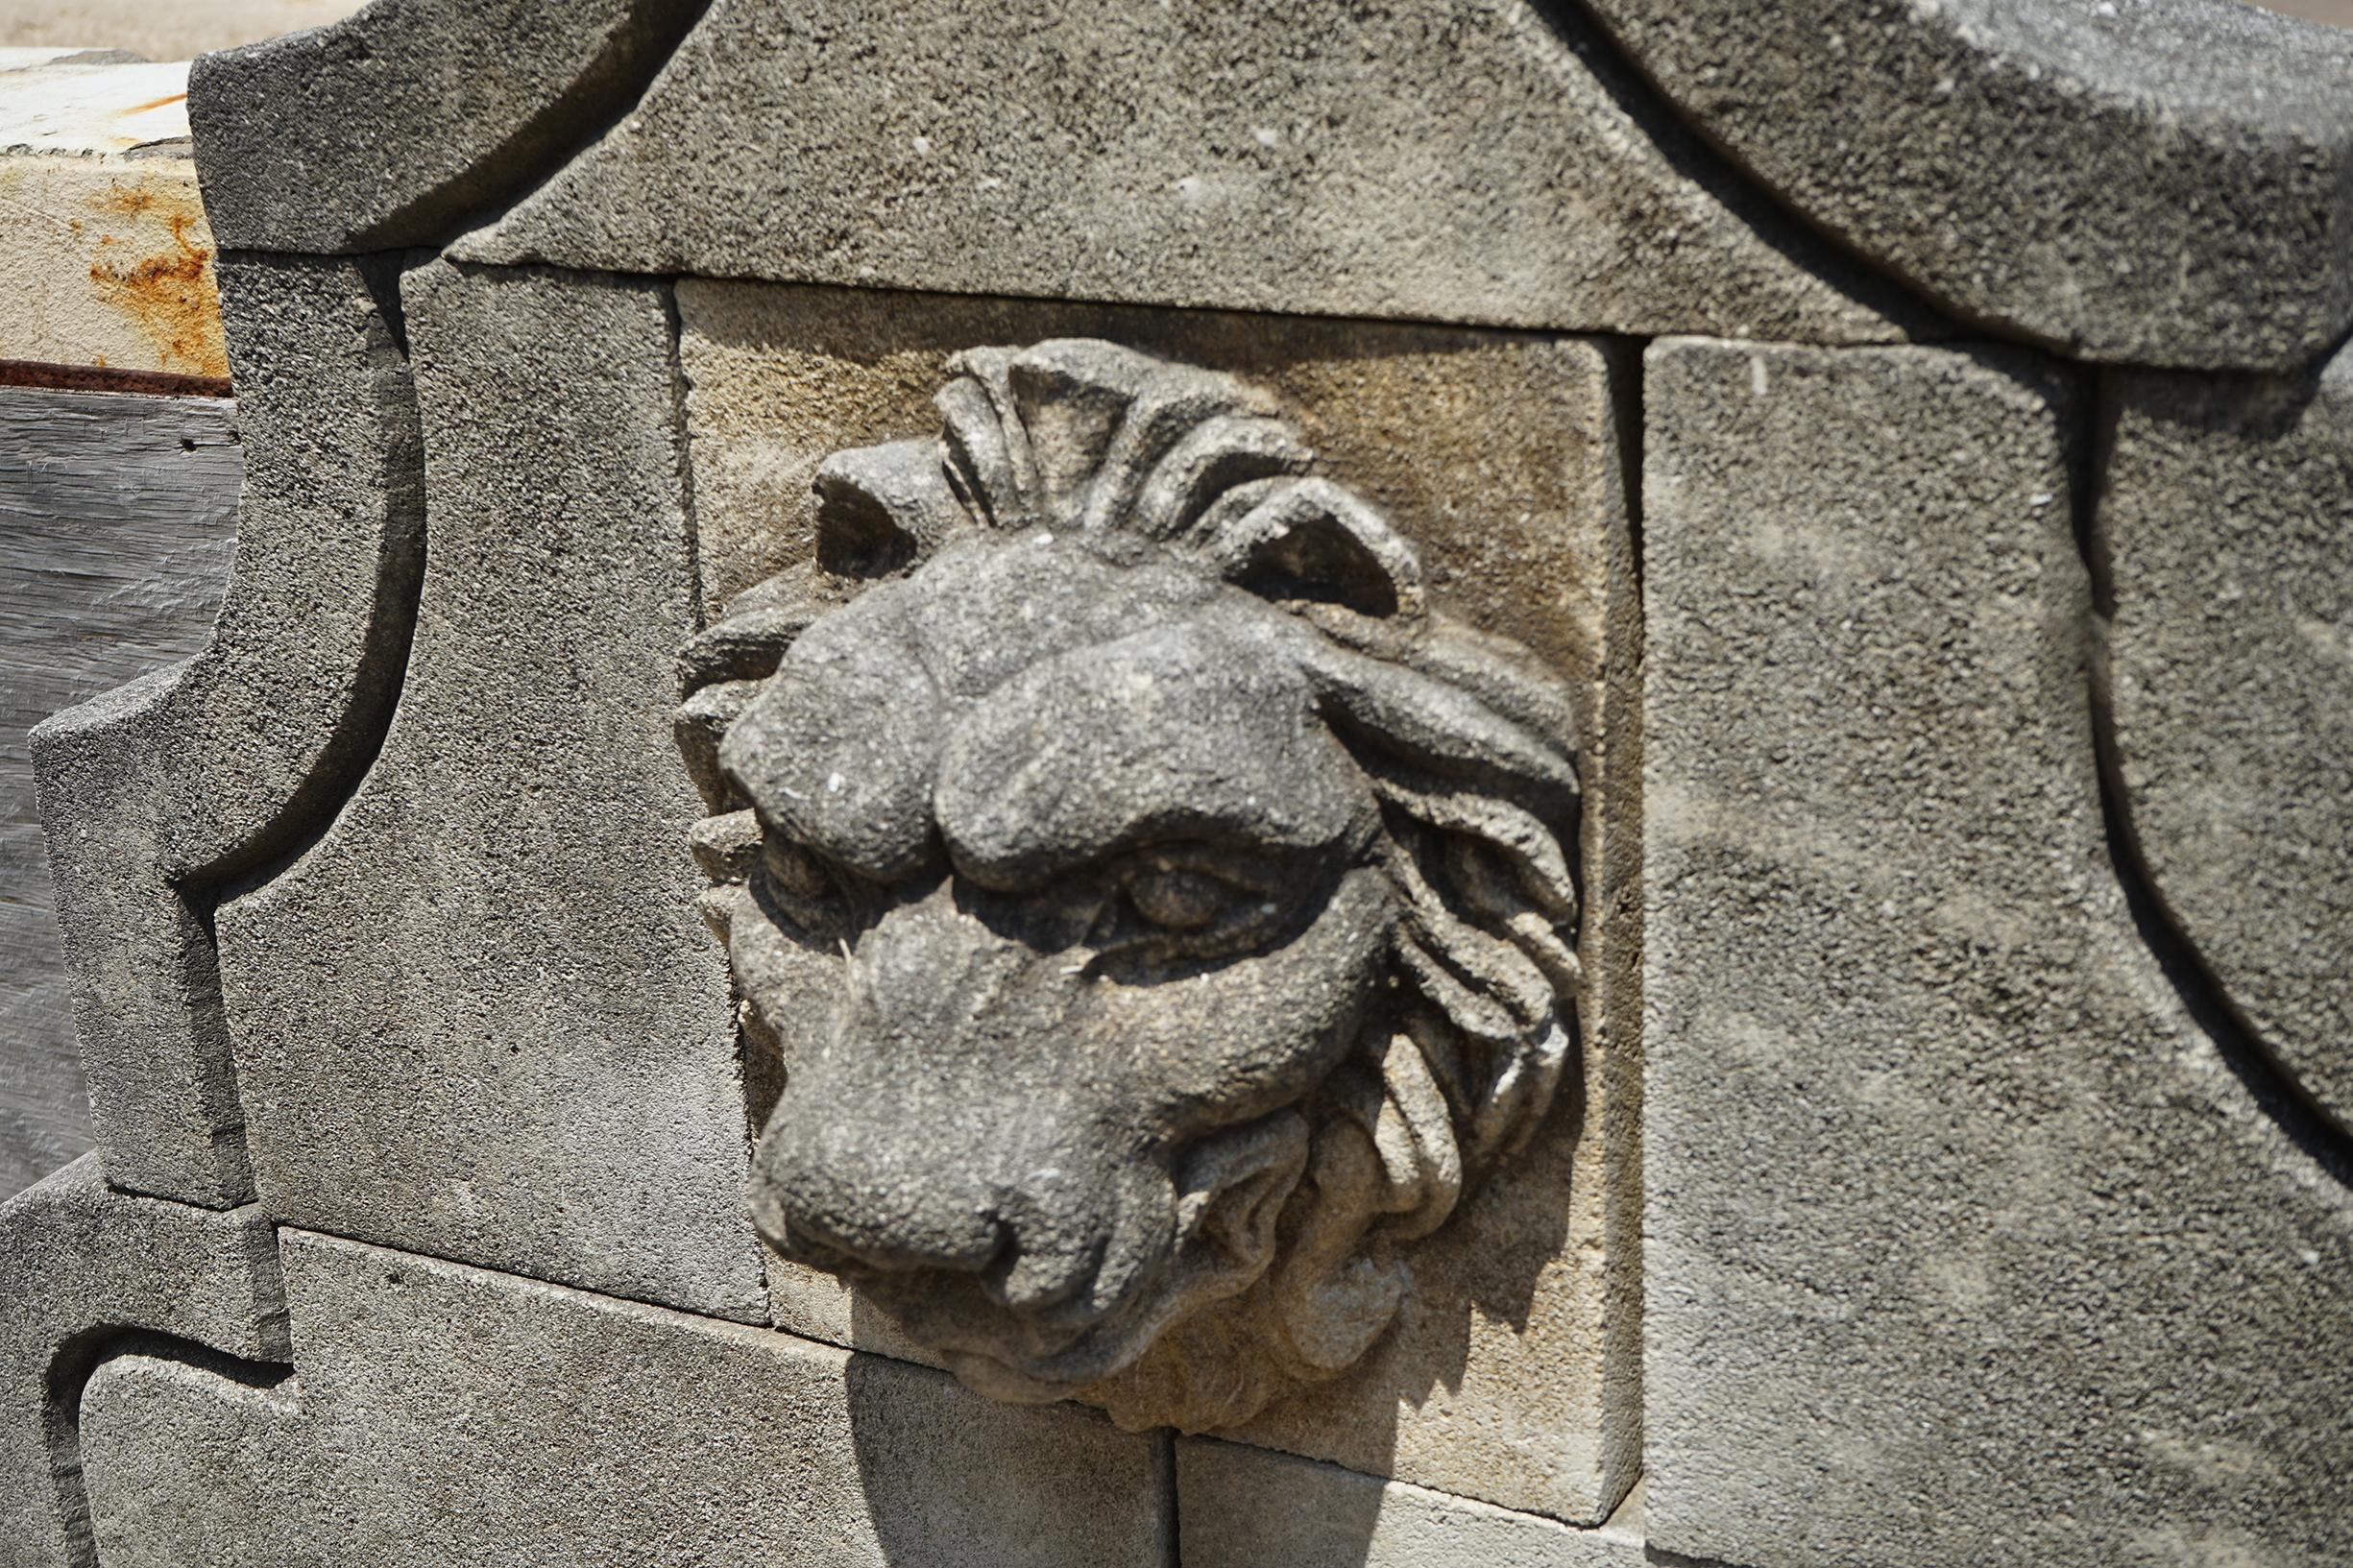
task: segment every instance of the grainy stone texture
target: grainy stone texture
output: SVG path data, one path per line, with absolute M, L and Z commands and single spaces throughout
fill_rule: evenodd
M 158 1334 L 236 1358 L 283 1360 L 287 1344 L 275 1242 L 267 1220 L 252 1206 L 227 1213 L 112 1193 L 106 1187 L 95 1156 L 85 1156 L 0 1206 L 0 1559 L 13 1568 L 66 1568 L 90 1562 L 79 1428 L 79 1402 L 85 1380 L 100 1359 L 133 1342 L 158 1350 Z
M 2204 0 L 1809 0 L 1735 16 L 1714 0 L 1384 0 L 1361 7 L 756 0 L 386 0 L 342 25 L 205 64 L 193 84 L 211 212 L 231 241 L 312 254 L 455 240 L 454 260 L 231 257 L 223 274 L 253 458 L 237 582 L 205 655 L 51 722 L 35 746 L 109 1175 L 191 1204 L 109 1194 L 88 1162 L 0 1215 L 25 1463 L 0 1463 L 1 1559 L 152 1562 L 1333 1563 L 1736 1563 L 1742 1568 L 2333 1568 L 2353 1558 L 2353 1139 L 2298 1097 L 2342 1107 L 2346 735 L 2344 372 L 2280 385 L 2085 376 L 2024 350 L 1934 350 L 1935 308 L 2100 360 L 2294 369 L 2353 324 L 2353 46 Z M 1281 1351 L 1332 1377 L 1245 1416 L 1266 1335 L 1180 1339 L 1259 1286 L 1176 1300 L 1179 1250 L 1120 1227 L 1147 1210 L 1217 1268 L 1310 1259 Z M 1570 1091 L 1457 1207 L 1444 1158 L 1503 1060 L 1548 1067 L 1564 992 L 1578 997 Z M 1179 427 L 1201 437 L 1125 501 L 1200 581 L 1129 593 L 1142 564 L 1065 503 Z M 1179 776 L 1170 822 L 1240 780 L 1222 849 L 1107 868 L 1148 830 L 1070 817 Z M 988 1402 L 901 1360 L 921 1342 L 1001 1394 L 1071 1387 L 1131 1421 L 1216 1400 L 1226 1442 L 1125 1437 L 1089 1411 Z M 1417 596 L 1538 654 L 1568 699 L 1476 652 L 1398 629 Z M 1274 820 L 1322 786 L 1317 886 L 1274 885 Z M 1572 969 L 1558 910 L 1501 902 L 1492 865 L 1584 893 Z M 1229 615 L 1199 647 L 1128 622 L 1214 594 Z M 1114 984 L 1046 961 L 1154 927 Z M 780 889 L 852 917 L 787 954 Z M 897 1271 L 1004 1313 L 949 1325 Z M 754 1224 L 860 1284 L 762 1260 Z M 1102 1364 L 1057 1356 L 1140 1300 Z M 1265 385 L 1278 412 L 1147 354 Z M 1249 971 L 1173 1027 L 1178 988 Z M 1130 724 L 1170 692 L 1200 702 L 1165 729 Z M 289 1334 L 263 1216 L 288 1240 Z M 1645 688 L 1639 543 L 1659 639 Z M 1033 593 L 1011 551 L 1055 551 Z M 1274 1222 L 1248 1196 L 1288 1176 Z
M 320 253 L 436 244 L 465 216 L 519 192 L 641 88 L 700 7 L 695 0 L 380 0 L 354 16 L 289 36 L 203 57 L 189 72 L 187 94 L 206 210 L 223 246 Z
M 1958 314 L 2104 360 L 2184 366 L 2291 367 L 2316 356 L 2353 324 L 2353 35 L 2264 12 L 2232 0 L 1951 0 L 1902 5 L 1891 0 L 1590 0 L 1590 8 L 1655 83 L 1756 178 L 1815 225 Z
M 2240 1016 L 2340 1126 L 2353 1133 L 2353 350 L 2341 350 L 2316 374 L 2279 379 L 2119 373 L 2106 383 L 2114 413 L 2097 530 L 2111 605 L 2106 682 L 2111 738 L 2135 847 L 2165 907 Z
M 593 147 L 492 228 L 458 243 L 458 256 L 712 276 L 1627 331 L 1701 330 L 1880 342 L 1927 324 L 1924 315 L 1806 237 L 1656 111 L 1573 12 L 1513 0 L 1413 1 L 1344 12 L 1317 7 L 1168 7 L 1136 0 L 1069 10 L 1046 0 L 910 7 L 892 0 L 841 0 L 817 8 L 716 0 L 643 100 Z
M 698 880 L 682 841 L 699 808 L 668 743 L 673 651 L 698 622 L 667 294 L 658 286 L 545 274 L 471 276 L 437 262 L 403 281 L 425 440 L 430 548 L 400 709 L 372 769 L 333 824 L 289 871 L 219 909 L 220 965 L 260 1191 L 273 1213 L 296 1223 L 722 1315 L 762 1315 L 758 1249 L 743 1212 L 745 1128 L 725 968 L 692 910 Z
M 31 739 L 96 1130 L 115 1186 L 220 1206 L 251 1196 L 241 1109 L 218 1001 L 209 912 L 225 880 L 264 870 L 326 816 L 372 750 L 401 673 L 422 538 L 414 399 L 397 338 L 359 265 L 250 257 L 223 264 L 247 468 L 235 568 L 209 647 L 201 656 L 109 692 L 38 727 Z
M 30 54 L 0 59 L 0 359 L 221 378 L 228 374 L 213 264 L 214 244 L 199 203 L 195 170 L 188 158 L 184 64 L 151 64 L 88 53 L 60 60 Z
M 793 1564 L 923 1568 L 1010 1562 L 1039 1568 L 1159 1568 L 1164 1529 L 1154 1443 L 1077 1410 L 1007 1408 L 963 1391 L 944 1375 L 790 1338 L 292 1230 L 282 1235 L 297 1378 L 278 1390 L 256 1390 L 197 1369 L 126 1356 L 94 1377 L 82 1415 L 99 1558 L 109 1565 L 372 1564 Z
M 2353 0 L 2260 0 L 2266 8 L 2285 14 L 2340 27 L 2353 27 Z
M 1647 751 L 1646 1525 L 1654 1547 L 1759 1568 L 1958 1568 L 1999 1556 L 2056 1568 L 2147 1562 L 2335 1563 L 2353 1554 L 2343 1483 L 2353 1457 L 2353 1171 L 2243 1073 L 2143 941 L 2104 834 L 2091 709 L 2089 581 L 2071 531 L 2071 401 L 2048 369 L 2023 354 L 1816 350 L 1671 341 L 1650 350 L 1646 382 Z
M 1577 893 L 1568 864 L 1578 807 L 1573 698 L 1520 649 L 1429 611 L 1419 553 L 1381 512 L 1327 474 L 1264 388 L 1095 337 L 959 353 L 936 396 L 944 432 L 841 450 L 821 467 L 816 573 L 785 572 L 693 643 L 682 751 L 713 809 L 702 842 L 733 842 L 749 806 L 758 855 L 721 856 L 707 905 L 783 1086 L 754 1153 L 751 1214 L 771 1246 L 851 1278 L 982 1392 L 1100 1398 L 1123 1427 L 1236 1425 L 1294 1384 L 1340 1374 L 1390 1325 L 1405 1284 L 1400 1246 L 1445 1224 L 1465 1190 L 1507 1170 L 1552 1105 L 1572 1043 Z M 711 744 L 711 698 L 744 705 Z
M 1643 1568 L 1645 1560 L 1638 1504 L 1632 1501 L 1604 1528 L 1585 1530 L 1399 1483 L 1382 1482 L 1322 1463 L 1208 1439 L 1179 1439 L 1176 1453 L 1178 1536 L 1186 1568 Z
M 1374 503 L 1419 544 L 1435 602 L 1536 649 L 1569 678 L 1581 707 L 1587 920 L 1578 1094 L 1565 1095 L 1535 1149 L 1412 1256 L 1417 1283 L 1397 1326 L 1347 1377 L 1278 1409 L 1249 1431 L 1254 1438 L 1531 1509 L 1598 1522 L 1632 1481 L 1639 1299 L 1628 1250 L 1636 1222 L 1631 1080 L 1638 1067 L 1638 819 L 1633 815 L 1639 634 L 1615 441 L 1618 373 L 1609 352 L 1587 341 L 1488 337 L 1441 329 L 688 281 L 679 288 L 705 583 L 716 598 L 813 557 L 815 504 L 808 486 L 820 459 L 840 447 L 937 428 L 929 398 L 956 349 L 1059 334 L 1096 334 L 1245 376 L 1276 392 L 1329 472 Z M 884 1315 L 803 1268 L 770 1266 L 776 1322 L 798 1331 L 906 1354 Z
M 69 983 L 37 814 L 27 733 L 42 717 L 202 648 L 229 573 L 241 460 L 230 403 L 224 399 L 79 393 L 0 388 L 0 1199 L 91 1147 L 88 1104 L 76 1051 Z

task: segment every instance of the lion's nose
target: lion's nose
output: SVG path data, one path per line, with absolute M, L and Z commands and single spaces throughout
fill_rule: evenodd
M 851 984 L 826 1031 L 801 1041 L 755 1157 L 753 1214 L 769 1239 L 790 1253 L 795 1235 L 874 1267 L 965 1272 L 1008 1308 L 1035 1312 L 1087 1291 L 1120 1206 L 1115 1173 L 1100 1154 L 1101 1079 L 1086 1066 L 1096 1055 L 1068 1014 L 1082 989 L 1065 953 L 1040 952 L 943 883 L 885 911 L 864 932 L 856 949 Z
M 754 1218 L 771 1241 L 789 1253 L 808 1242 L 874 1266 L 897 1269 L 928 1267 L 973 1273 L 986 1270 L 1008 1244 L 1008 1228 L 983 1193 L 937 1169 L 924 1170 L 839 1122 L 771 1128 L 759 1149 L 760 1178 L 753 1183 Z

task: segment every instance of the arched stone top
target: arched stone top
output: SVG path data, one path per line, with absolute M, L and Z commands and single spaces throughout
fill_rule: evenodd
M 1591 0 L 1590 8 L 1645 75 L 1716 144 L 1811 224 L 1965 320 L 2098 360 L 2188 367 L 2285 368 L 2309 362 L 2353 326 L 2353 35 L 2223 0 Z
M 436 244 L 473 215 L 527 188 L 618 106 L 636 96 L 701 9 L 702 0 L 379 0 L 340 22 L 199 58 L 189 72 L 188 110 L 207 212 L 223 248 L 337 253 Z
M 1902 284 L 1964 323 L 2097 360 L 2176 367 L 2278 369 L 2311 362 L 2353 322 L 2353 36 L 2219 0 L 1593 0 L 1590 12 L 1521 0 L 1407 4 L 1371 16 L 1104 5 L 1075 20 L 1041 3 L 922 8 L 842 0 L 811 11 L 756 0 L 381 1 L 343 23 L 200 60 L 190 97 L 208 207 L 224 246 L 335 252 L 438 243 L 493 213 L 453 253 L 484 261 L 1601 330 L 1867 342 L 1945 335 Z

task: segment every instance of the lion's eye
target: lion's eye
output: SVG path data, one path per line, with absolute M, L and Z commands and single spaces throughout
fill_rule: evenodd
M 1225 914 L 1236 894 L 1232 887 L 1214 877 L 1186 869 L 1159 869 L 1147 872 L 1130 883 L 1129 896 L 1139 913 L 1153 924 L 1173 930 L 1195 930 L 1211 924 Z
M 833 895 L 836 890 L 833 880 L 825 869 L 807 849 L 769 833 L 764 837 L 763 856 L 766 874 L 780 889 L 800 899 L 822 899 Z

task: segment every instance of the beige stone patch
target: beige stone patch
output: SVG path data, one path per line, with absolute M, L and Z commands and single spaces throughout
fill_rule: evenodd
M 221 378 L 229 374 L 213 269 L 214 247 L 185 145 L 184 65 L 48 63 L 0 73 L 0 359 Z

